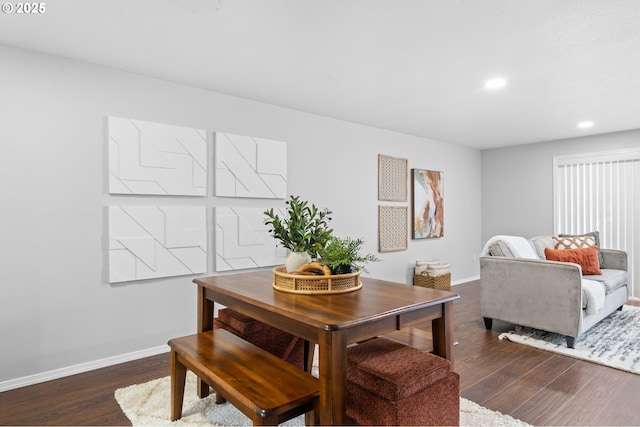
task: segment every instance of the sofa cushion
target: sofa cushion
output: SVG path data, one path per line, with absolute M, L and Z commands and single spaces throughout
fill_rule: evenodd
M 602 283 L 605 288 L 606 295 L 613 291 L 627 284 L 627 272 L 622 270 L 610 269 L 601 269 L 602 275 L 586 275 L 582 278 L 597 281 Z
M 585 248 L 567 249 L 559 249 L 559 250 L 547 248 L 545 250 L 545 256 L 547 260 L 574 263 L 581 265 L 583 275 L 602 275 L 598 258 L 598 250 L 597 245 Z
M 587 247 L 596 246 L 595 239 L 592 235 L 582 235 L 578 236 L 551 236 L 554 243 L 554 249 L 570 249 L 583 248 Z
M 591 231 L 593 232 L 584 233 L 579 235 L 575 234 L 558 234 L 558 237 L 565 237 L 569 238 L 576 237 L 584 237 L 589 236 L 593 237 L 594 241 L 596 242 L 593 244 L 599 248 L 601 247 L 600 240 L 599 231 Z M 603 256 L 598 251 L 598 256 L 599 262 L 602 266 L 603 262 Z
M 554 244 L 551 235 L 545 236 L 538 236 L 531 239 L 531 241 L 535 249 L 537 254 L 540 259 L 546 259 L 544 251 L 548 248 L 554 249 Z
M 489 246 L 489 254 L 492 256 L 515 257 L 511 251 L 506 243 L 502 240 L 498 240 Z

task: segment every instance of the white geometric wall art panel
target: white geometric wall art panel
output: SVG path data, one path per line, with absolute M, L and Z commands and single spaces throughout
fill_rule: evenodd
M 264 223 L 264 209 L 256 208 L 232 207 L 215 207 L 216 242 L 216 271 L 225 271 L 279 265 L 283 265 L 288 251 L 281 247 L 276 247 L 276 241 L 268 231 L 268 227 Z M 274 210 L 281 218 L 284 213 L 275 208 Z
M 206 271 L 207 255 L 206 207 L 160 206 L 109 206 L 109 282 L 114 283 L 137 280 L 202 273 Z
M 199 129 L 162 124 L 144 121 L 113 117 L 108 117 L 109 148 L 109 193 L 116 194 L 183 195 L 188 196 L 206 196 L 206 184 L 207 154 L 206 131 Z
M 228 197 L 257 198 L 285 198 L 287 191 L 287 147 L 285 142 L 226 133 L 216 132 L 215 136 L 216 190 L 216 196 Z

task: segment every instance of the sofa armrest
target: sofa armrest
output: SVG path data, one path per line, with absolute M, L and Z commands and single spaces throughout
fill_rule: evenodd
M 572 263 L 517 258 L 497 257 L 480 257 L 481 275 L 481 311 L 483 317 L 506 321 L 518 325 L 531 327 L 574 337 L 578 335 L 582 313 L 582 277 L 580 265 Z
M 627 253 L 621 250 L 605 249 L 600 249 L 600 253 L 603 261 L 601 267 L 607 269 L 615 269 L 619 270 L 628 271 L 627 257 Z

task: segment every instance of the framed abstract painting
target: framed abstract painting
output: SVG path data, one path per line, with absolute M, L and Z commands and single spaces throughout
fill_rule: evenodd
M 444 236 L 444 206 L 443 183 L 443 172 L 418 169 L 412 169 L 412 199 L 413 209 L 412 232 L 414 239 L 431 238 L 438 238 Z

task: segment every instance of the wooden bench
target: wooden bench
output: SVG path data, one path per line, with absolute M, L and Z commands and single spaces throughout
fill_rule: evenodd
M 171 420 L 175 421 L 181 417 L 187 369 L 191 371 L 216 391 L 217 395 L 227 400 L 253 421 L 253 425 L 275 425 L 310 411 L 315 411 L 319 396 L 319 380 L 308 373 L 238 337 L 222 328 L 215 330 L 170 340 L 168 343 L 171 348 Z

